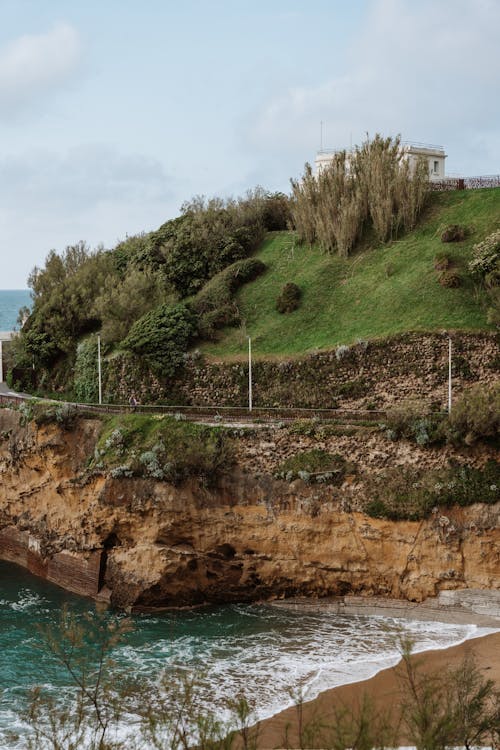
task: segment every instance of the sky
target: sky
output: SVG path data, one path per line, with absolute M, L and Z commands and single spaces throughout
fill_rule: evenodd
M 0 0 L 0 289 L 25 288 L 32 267 L 44 265 L 46 254 L 85 239 L 89 246 L 110 248 L 126 236 L 153 229 L 178 214 L 182 203 L 195 195 L 235 197 L 260 184 L 264 189 L 289 191 L 290 179 L 301 175 L 306 160 L 312 163 L 320 144 L 330 148 L 344 148 L 378 132 L 409 140 L 443 145 L 447 151 L 447 173 L 471 175 L 500 174 L 500 0 L 263 0 L 42 0 Z

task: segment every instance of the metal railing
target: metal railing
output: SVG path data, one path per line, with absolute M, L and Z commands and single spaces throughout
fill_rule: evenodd
M 489 175 L 466 177 L 446 177 L 441 180 L 432 181 L 430 184 L 430 189 L 437 192 L 457 190 L 465 190 L 500 187 L 500 175 Z
M 441 151 L 444 152 L 444 146 L 440 145 L 413 141 L 405 141 L 400 142 L 402 146 L 406 147 L 437 151 Z
M 102 404 L 58 401 L 50 399 L 41 399 L 37 402 L 55 406 L 65 405 L 77 411 L 101 414 L 138 413 L 167 415 L 194 421 L 233 422 L 243 421 L 248 422 L 266 421 L 271 422 L 288 422 L 304 419 L 314 419 L 325 421 L 374 422 L 385 418 L 386 412 L 381 410 L 310 408 L 276 407 L 260 407 L 254 408 L 250 411 L 248 407 L 216 406 L 154 405 L 139 405 L 132 407 L 127 404 Z M 0 394 L 0 404 L 9 405 L 16 405 L 21 402 L 33 400 L 30 396 L 7 394 Z

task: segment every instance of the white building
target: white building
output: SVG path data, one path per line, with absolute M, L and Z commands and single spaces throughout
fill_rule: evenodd
M 404 141 L 401 145 L 403 153 L 413 168 L 419 158 L 423 158 L 427 160 L 429 167 L 429 178 L 431 182 L 439 181 L 445 179 L 445 160 L 447 157 L 443 147 L 438 145 Z M 331 149 L 323 149 L 317 152 L 315 160 L 315 174 L 318 175 L 332 162 L 337 150 Z
M 404 153 L 408 159 L 410 166 L 414 167 L 419 158 L 423 158 L 427 160 L 429 169 L 429 177 L 431 182 L 439 181 L 445 179 L 445 160 L 447 156 L 444 151 L 444 147 L 438 145 L 421 143 L 403 142 L 402 145 Z

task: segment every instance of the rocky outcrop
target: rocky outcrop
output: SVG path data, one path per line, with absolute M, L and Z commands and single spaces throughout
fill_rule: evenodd
M 386 596 L 420 601 L 445 589 L 500 587 L 500 505 L 476 505 L 432 513 L 430 518 L 416 522 L 392 522 L 345 510 L 345 497 L 363 489 L 347 478 L 344 489 L 332 486 L 278 481 L 268 471 L 259 473 L 254 448 L 263 436 L 243 439 L 237 461 L 211 488 L 191 479 L 176 487 L 163 481 L 88 473 L 87 467 L 97 439 L 99 422 L 81 419 L 71 431 L 53 425 L 21 427 L 17 413 L 2 408 L 0 412 L 0 558 L 13 561 L 75 592 L 108 599 L 122 607 L 188 606 L 204 603 L 299 595 L 316 596 L 351 593 Z M 372 434 L 366 461 L 380 462 L 380 450 Z M 351 449 L 361 451 L 361 438 L 354 437 Z M 438 462 L 437 454 L 427 450 L 428 461 Z

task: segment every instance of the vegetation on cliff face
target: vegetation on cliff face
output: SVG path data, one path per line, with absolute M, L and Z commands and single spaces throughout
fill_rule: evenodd
M 408 520 L 421 520 L 450 507 L 457 505 L 463 507 L 479 503 L 490 505 L 500 502 L 500 463 L 491 459 L 481 469 L 464 465 L 453 465 L 446 469 L 425 471 L 412 467 L 395 467 L 369 479 L 368 493 L 371 499 L 364 504 L 364 511 L 369 515 L 376 518 L 386 518 L 393 521 Z M 455 534 L 459 531 L 447 520 L 444 532 L 448 534 Z
M 198 478 L 207 484 L 213 483 L 220 473 L 228 469 L 233 461 L 230 437 L 224 428 L 204 426 L 169 417 L 128 414 L 105 419 L 90 468 L 108 473 L 113 477 L 123 477 L 142 476 L 177 484 L 190 477 Z
M 395 440 L 403 438 L 410 440 L 422 446 L 434 444 L 471 445 L 477 442 L 486 441 L 498 444 L 500 440 L 500 382 L 495 382 L 489 385 L 476 385 L 470 388 L 454 403 L 451 413 L 447 414 L 430 411 L 428 406 L 418 401 L 402 403 L 388 410 L 382 427 L 389 438 Z
M 281 464 L 276 473 L 276 477 L 290 481 L 301 478 L 305 483 L 314 482 L 341 485 L 347 473 L 356 473 L 356 468 L 352 463 L 347 461 L 339 454 L 332 454 L 320 449 L 314 449 L 309 451 L 301 451 L 290 457 Z

